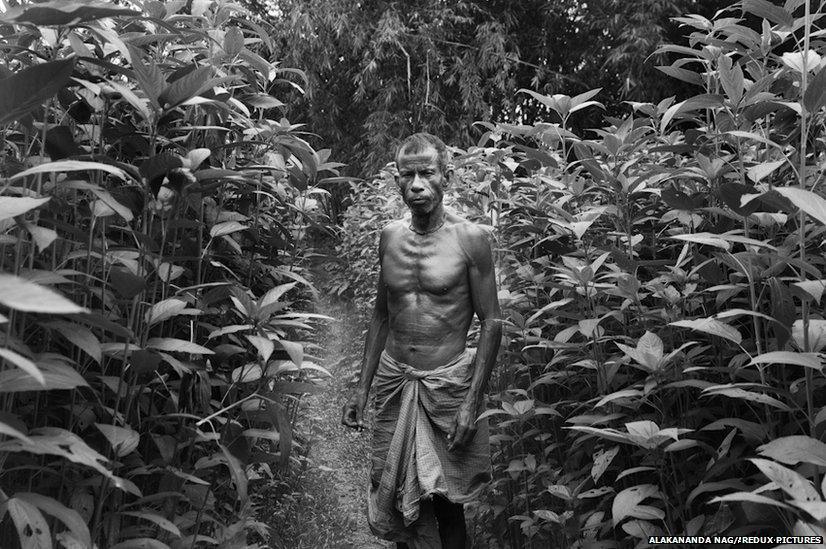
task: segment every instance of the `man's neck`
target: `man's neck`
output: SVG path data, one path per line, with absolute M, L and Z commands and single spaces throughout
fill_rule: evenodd
M 412 215 L 411 222 L 409 228 L 413 231 L 419 234 L 427 234 L 435 232 L 445 223 L 445 212 L 443 207 L 441 204 L 428 214 L 420 216 Z

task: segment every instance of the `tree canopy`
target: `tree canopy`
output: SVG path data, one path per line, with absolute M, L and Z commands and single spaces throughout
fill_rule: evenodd
M 336 143 L 333 156 L 349 164 L 351 174 L 368 173 L 385 163 L 396 141 L 412 131 L 426 130 L 443 136 L 448 142 L 465 145 L 474 143 L 481 133 L 473 129 L 473 122 L 494 120 L 529 123 L 549 114 L 519 89 L 530 89 L 546 94 L 565 93 L 570 95 L 601 87 L 600 100 L 608 106 L 644 97 L 650 100 L 689 93 L 688 85 L 663 76 L 654 65 L 667 64 L 661 55 L 649 58 L 661 43 L 677 41 L 684 30 L 671 18 L 690 11 L 709 16 L 728 3 L 718 0 L 647 0 L 636 2 L 597 0 L 586 3 L 573 0 L 524 0 L 516 3 L 503 0 L 417 0 L 408 2 L 324 0 L 246 0 L 249 6 L 269 19 L 282 66 L 300 67 L 307 73 L 306 91 L 293 93 L 286 115 L 309 121 L 309 129 L 328 143 Z

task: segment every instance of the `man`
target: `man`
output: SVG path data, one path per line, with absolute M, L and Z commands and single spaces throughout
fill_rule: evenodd
M 463 504 L 477 498 L 490 478 L 490 456 L 486 421 L 475 422 L 484 407 L 484 395 L 500 343 L 501 324 L 490 244 L 484 229 L 444 210 L 443 197 L 452 176 L 448 151 L 440 138 L 421 132 L 406 139 L 398 148 L 396 182 L 412 218 L 388 224 L 381 233 L 379 247 L 380 269 L 375 307 L 367 333 L 358 391 L 343 408 L 342 424 L 359 430 L 364 427 L 363 412 L 375 376 L 376 412 L 367 519 L 375 535 L 397 542 L 397 548 L 464 549 L 466 540 Z M 466 349 L 467 333 L 475 313 L 482 325 L 475 356 Z

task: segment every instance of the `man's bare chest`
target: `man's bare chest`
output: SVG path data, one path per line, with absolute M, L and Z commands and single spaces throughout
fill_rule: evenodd
M 467 286 L 467 265 L 465 257 L 455 239 L 446 236 L 441 238 L 435 235 L 415 236 L 414 235 L 396 239 L 385 251 L 382 261 L 382 270 L 385 283 L 391 293 L 425 292 L 438 295 L 445 295 L 458 288 Z

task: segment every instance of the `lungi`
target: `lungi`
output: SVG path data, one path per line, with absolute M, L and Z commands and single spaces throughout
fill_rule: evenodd
M 373 533 L 384 539 L 406 543 L 412 549 L 441 549 L 437 522 L 430 503 L 434 495 L 439 495 L 454 503 L 465 503 L 477 499 L 491 477 L 491 466 L 487 418 L 477 423 L 478 430 L 472 441 L 462 448 L 449 452 L 447 436 L 451 431 L 456 414 L 469 391 L 474 354 L 466 350 L 446 364 L 431 370 L 419 370 L 410 365 L 398 362 L 383 351 L 374 380 L 376 410 L 368 504 L 368 522 Z

